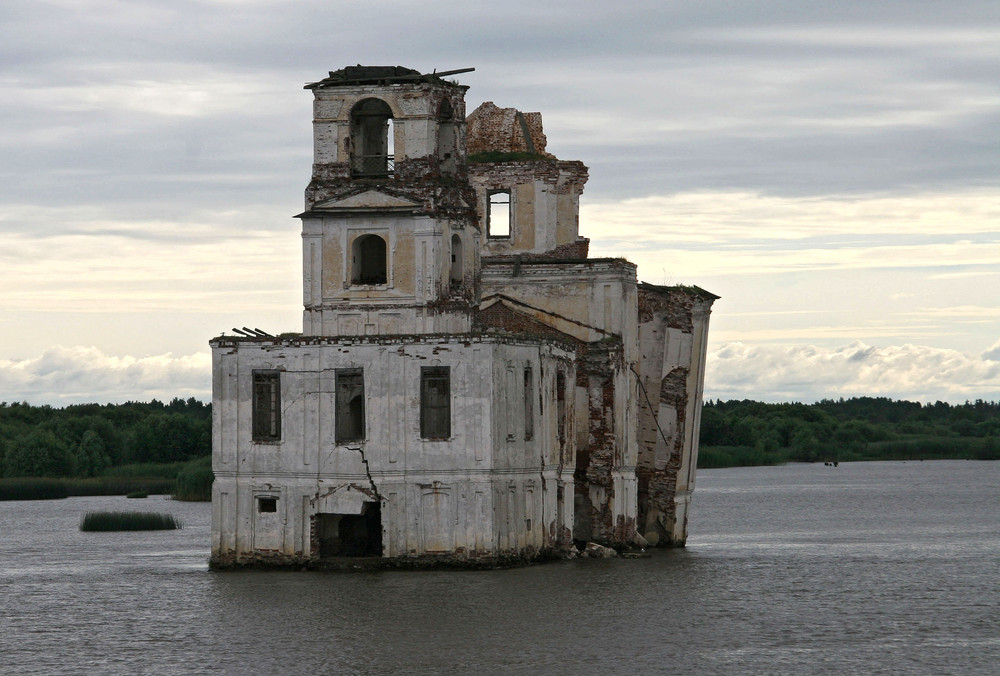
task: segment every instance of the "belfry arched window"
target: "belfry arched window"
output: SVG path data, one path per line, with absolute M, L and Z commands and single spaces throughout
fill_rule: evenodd
M 380 285 L 387 284 L 387 250 L 386 241 L 378 235 L 370 234 L 358 237 L 354 242 L 352 248 L 352 283 L 360 285 Z
M 356 177 L 388 177 L 394 173 L 393 138 L 393 119 L 392 110 L 386 102 L 375 98 L 369 98 L 356 103 L 351 112 L 351 165 L 352 175 Z

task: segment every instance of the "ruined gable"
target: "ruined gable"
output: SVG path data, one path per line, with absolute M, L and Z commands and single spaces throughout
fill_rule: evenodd
M 546 152 L 547 139 L 542 130 L 542 115 L 537 112 L 524 113 L 512 108 L 501 108 L 489 101 L 482 104 L 468 116 L 467 149 L 470 154 L 491 152 L 498 153 L 527 153 L 547 157 L 555 157 Z

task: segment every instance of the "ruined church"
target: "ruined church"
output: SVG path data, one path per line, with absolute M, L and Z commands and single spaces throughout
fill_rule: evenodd
M 254 565 L 317 567 L 361 559 L 387 565 L 502 565 L 573 553 L 581 542 L 617 547 L 683 545 L 696 465 L 708 323 L 715 296 L 695 286 L 660 286 L 638 282 L 635 265 L 621 258 L 592 258 L 579 231 L 579 201 L 589 174 L 583 162 L 559 159 L 548 151 L 541 116 L 485 103 L 467 116 L 464 97 L 468 87 L 446 78 L 465 71 L 425 74 L 403 67 L 349 66 L 305 87 L 313 93 L 313 166 L 301 214 L 303 332 L 275 335 L 247 327 L 213 339 L 213 449 L 212 566 L 220 568 Z

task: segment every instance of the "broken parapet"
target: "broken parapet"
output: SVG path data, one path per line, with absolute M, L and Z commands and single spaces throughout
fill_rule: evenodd
M 492 102 L 485 102 L 467 116 L 467 150 L 469 154 L 488 152 L 507 153 L 528 153 L 553 158 L 554 156 L 546 152 L 547 139 L 542 129 L 542 113 L 534 112 L 524 113 L 513 108 L 500 108 Z

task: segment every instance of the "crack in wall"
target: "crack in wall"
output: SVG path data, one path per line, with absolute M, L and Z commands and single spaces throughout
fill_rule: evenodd
M 380 494 L 371 474 L 369 463 L 362 446 L 347 446 L 348 449 L 356 451 L 360 454 L 371 489 L 379 502 L 387 502 L 386 498 Z

